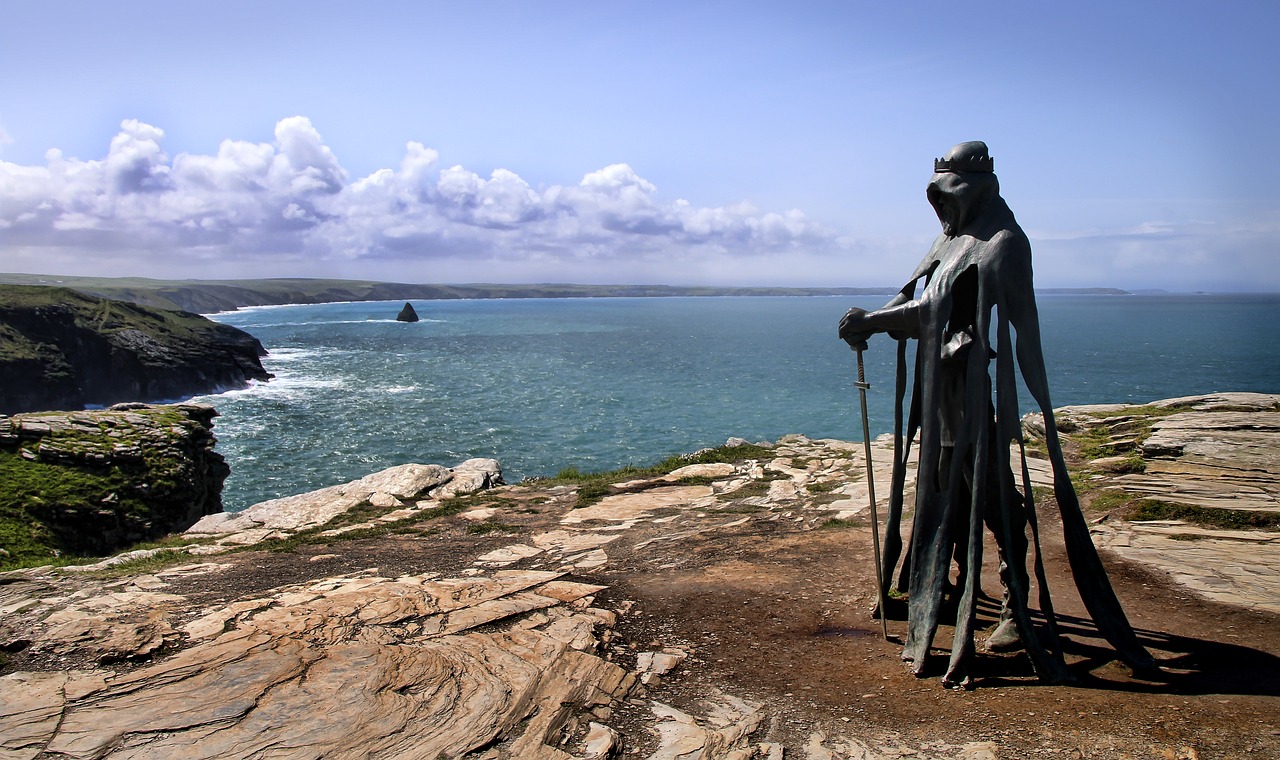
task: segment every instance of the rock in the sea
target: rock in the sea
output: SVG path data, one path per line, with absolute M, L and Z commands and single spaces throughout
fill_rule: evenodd
M 397 321 L 406 322 L 419 322 L 419 317 L 410 302 L 406 302 L 396 318 Z
M 131 303 L 94 297 L 63 287 L 0 285 L 0 413 L 70 409 L 124 402 L 174 399 L 224 389 L 244 387 L 249 381 L 270 379 L 259 358 L 267 353 L 258 340 L 244 331 L 191 313 L 144 308 Z
M 222 487 L 230 469 L 215 448 L 212 419 L 218 414 L 212 406 L 193 404 L 162 406 L 122 404 L 106 410 L 32 413 L 0 418 L 0 528 L 0 541 L 12 560 L 37 559 L 61 553 L 99 555 L 185 529 L 205 515 L 220 512 Z

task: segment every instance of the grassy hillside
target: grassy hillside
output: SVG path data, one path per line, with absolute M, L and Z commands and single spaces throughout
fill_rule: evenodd
M 187 311 L 171 311 L 148 308 L 127 301 L 99 298 L 70 288 L 21 285 L 0 285 L 0 413 L 50 409 L 77 409 L 87 404 L 155 400 L 208 392 L 220 387 L 241 387 L 249 380 L 269 377 L 260 365 L 261 345 L 250 334 Z
M 108 278 L 18 274 L 0 274 L 0 283 L 67 287 L 97 296 L 128 301 L 146 306 L 203 313 L 231 310 L 239 307 L 293 303 L 318 303 L 350 301 L 520 298 L 727 296 L 889 295 L 897 291 L 892 288 L 808 288 L 752 287 L 731 288 L 702 286 L 541 284 L 426 284 L 392 283 L 358 280 L 291 278 L 231 280 L 163 280 L 143 278 Z

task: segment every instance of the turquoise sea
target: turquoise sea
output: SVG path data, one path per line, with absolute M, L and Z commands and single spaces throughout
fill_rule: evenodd
M 213 317 L 256 335 L 271 353 L 263 363 L 277 378 L 246 389 L 196 398 L 216 405 L 218 447 L 233 468 L 224 493 L 225 508 L 234 512 L 259 501 L 350 480 L 406 461 L 452 465 L 470 457 L 494 457 L 501 461 L 508 483 L 574 466 L 583 471 L 651 464 L 669 455 L 721 444 L 730 436 L 772 441 L 787 433 L 861 440 L 853 354 L 836 336 L 836 322 L 850 305 L 877 308 L 885 297 L 725 297 L 414 301 L 422 321 L 410 325 L 393 320 L 403 302 L 371 302 L 249 308 Z M 1054 405 L 1130 402 L 1224 390 L 1280 392 L 1280 296 L 1042 296 L 1038 303 Z M 879 335 L 865 354 L 872 435 L 891 429 L 894 343 Z

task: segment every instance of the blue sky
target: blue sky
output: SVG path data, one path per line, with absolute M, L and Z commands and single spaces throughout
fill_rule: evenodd
M 961 140 L 989 143 L 1004 194 L 1033 241 L 1038 286 L 1280 291 L 1280 194 L 1267 159 L 1277 151 L 1280 4 L 1272 2 L 878 3 L 609 3 L 108 3 L 5 0 L 0 18 L 0 271 L 170 277 L 332 276 L 422 282 L 632 282 L 680 284 L 899 285 L 939 230 L 923 195 L 933 159 Z

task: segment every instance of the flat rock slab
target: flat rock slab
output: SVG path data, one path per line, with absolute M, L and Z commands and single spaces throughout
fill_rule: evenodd
M 458 579 L 357 577 L 324 580 L 213 610 L 185 627 L 193 645 L 164 660 L 130 672 L 14 673 L 0 679 L 0 749 L 6 757 L 36 757 L 43 753 L 82 758 L 223 758 L 296 757 L 423 758 L 454 757 L 503 737 L 516 757 L 569 758 L 555 747 L 558 731 L 573 713 L 625 697 L 634 679 L 629 672 L 596 656 L 595 627 L 612 623 L 612 613 L 590 607 L 590 598 L 601 586 L 563 581 L 558 573 L 524 571 Z
M 1056 412 L 1066 428 L 1081 431 L 1099 430 L 1139 431 L 1145 423 L 1150 431 L 1138 445 L 1145 471 L 1138 473 L 1112 472 L 1115 457 L 1093 461 L 1098 472 L 1087 481 L 1091 488 L 1117 491 L 1134 497 L 1205 510 L 1280 513 L 1280 394 L 1220 393 L 1163 400 L 1147 405 L 1106 405 L 1066 407 Z M 1280 530 L 1236 530 L 1199 527 L 1180 521 L 1154 525 L 1110 520 L 1094 528 L 1095 542 L 1120 556 L 1159 569 L 1181 585 L 1207 599 L 1254 609 L 1280 611 Z M 1041 421 L 1029 418 L 1030 430 L 1043 429 Z

